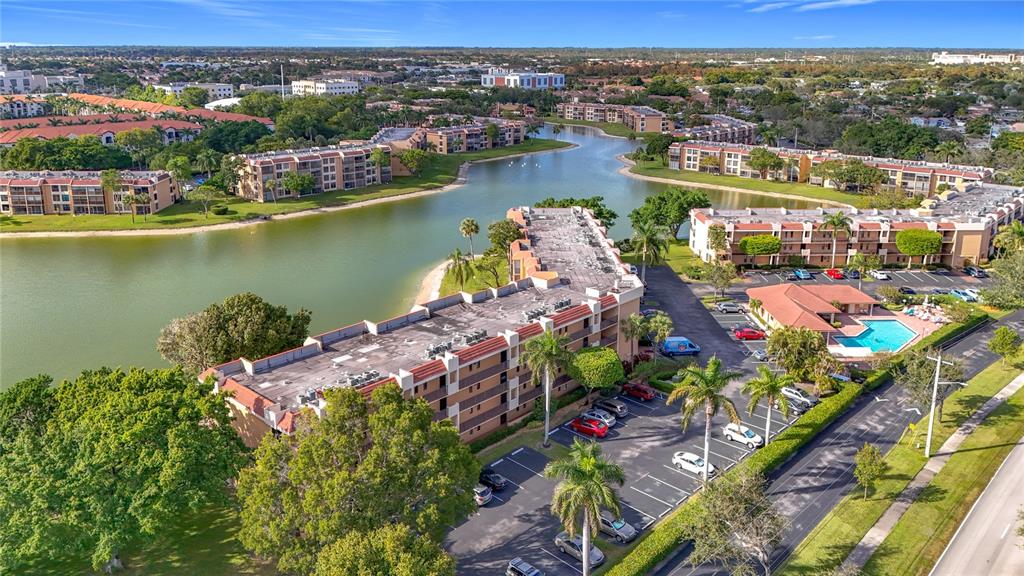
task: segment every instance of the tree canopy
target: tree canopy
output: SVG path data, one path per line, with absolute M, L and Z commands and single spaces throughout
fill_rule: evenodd
M 96 570 L 117 557 L 126 545 L 158 537 L 184 514 L 212 505 L 228 503 L 227 484 L 245 463 L 247 453 L 232 426 L 225 399 L 178 368 L 158 370 L 131 369 L 127 371 L 104 369 L 84 372 L 73 381 L 64 381 L 50 392 L 41 389 L 46 377 L 19 384 L 0 394 L 0 408 L 15 407 L 17 432 L 0 453 L 0 569 L 9 569 L 25 561 L 43 557 L 87 556 Z
M 84 169 L 101 170 L 110 168 L 129 169 L 133 164 L 131 156 L 120 147 L 104 145 L 97 136 L 84 135 L 76 138 L 61 137 L 48 140 L 29 138 L 21 139 L 9 148 L 0 148 L 0 160 L 4 170 L 80 170 Z
M 575 206 L 579 206 L 591 210 L 598 219 L 607 227 L 612 227 L 618 217 L 617 213 L 606 206 L 602 196 L 595 196 L 587 198 L 579 198 L 569 197 L 557 199 L 549 197 L 535 204 L 536 208 L 567 208 Z
M 499 251 L 502 255 L 507 254 L 511 243 L 523 237 L 523 231 L 517 226 L 515 222 L 509 219 L 503 219 L 491 223 L 488 227 L 487 236 L 492 248 Z
M 421 538 L 406 526 L 399 524 L 379 528 L 367 533 L 353 531 L 326 547 L 318 554 L 314 576 L 455 576 L 455 561 L 435 542 Z
M 663 191 L 651 196 L 646 197 L 643 204 L 631 212 L 629 216 L 634 226 L 641 222 L 645 222 L 668 229 L 673 238 L 677 238 L 683 225 L 688 221 L 691 210 L 697 208 L 707 208 L 712 205 L 706 194 L 702 191 L 671 187 Z
M 929 255 L 937 254 L 941 251 L 942 241 L 942 237 L 941 233 L 935 231 L 924 229 L 906 229 L 898 231 L 895 238 L 896 248 L 902 253 L 908 256 L 915 257 L 920 256 L 925 257 Z
M 389 383 L 374 390 L 369 400 L 356 389 L 328 389 L 326 413 L 321 419 L 308 412 L 300 416 L 295 434 L 276 438 L 268 433 L 256 452 L 255 463 L 241 472 L 238 484 L 242 526 L 238 536 L 245 547 L 261 556 L 275 559 L 279 571 L 294 574 L 312 574 L 325 547 L 330 557 L 346 558 L 348 545 L 330 546 L 353 534 L 365 539 L 367 533 L 395 523 L 407 525 L 417 538 L 437 545 L 447 528 L 475 509 L 472 489 L 477 481 L 480 467 L 450 420 L 433 421 L 434 411 L 423 399 L 406 400 L 397 385 Z
M 571 377 L 585 387 L 589 392 L 595 389 L 609 389 L 625 379 L 625 375 L 621 360 L 613 349 L 605 347 L 584 348 L 573 355 L 569 364 L 569 373 Z
M 919 127 L 892 116 L 888 116 L 879 122 L 865 120 L 852 124 L 845 129 L 836 144 L 837 148 L 844 153 L 910 159 L 920 159 L 935 148 L 939 142 L 938 131 L 932 128 Z
M 775 236 L 768 234 L 763 235 L 756 235 L 743 237 L 739 243 L 739 248 L 744 254 L 754 256 L 776 254 L 780 252 L 782 244 L 781 239 Z
M 806 328 L 786 326 L 773 330 L 767 339 L 766 352 L 770 355 L 778 359 L 779 364 L 798 380 L 806 381 L 812 378 L 817 364 L 822 355 L 827 353 L 827 348 L 824 340 L 819 333 Z
M 193 372 L 199 372 L 211 366 L 242 357 L 258 359 L 302 344 L 308 333 L 311 314 L 303 308 L 290 315 L 286 307 L 272 305 L 253 293 L 241 293 L 227 298 L 221 303 L 212 304 L 203 311 L 172 320 L 170 324 L 162 329 L 157 342 L 157 349 L 166 360 L 183 366 Z

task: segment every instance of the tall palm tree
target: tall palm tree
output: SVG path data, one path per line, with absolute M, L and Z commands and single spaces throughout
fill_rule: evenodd
M 140 193 L 136 194 L 129 194 L 125 196 L 126 200 L 130 199 L 133 211 L 137 212 L 139 204 L 147 207 L 147 210 L 143 212 L 144 221 L 148 221 L 148 215 L 149 211 L 148 209 L 150 201 L 148 194 L 144 193 Z
M 630 342 L 630 355 L 631 359 L 635 359 L 634 345 L 637 341 L 648 334 L 649 330 L 647 318 L 640 314 L 633 313 L 626 318 L 620 320 L 620 334 Z
M 858 290 L 861 289 L 864 275 L 870 270 L 878 269 L 882 267 L 882 263 L 880 257 L 876 255 L 857 252 L 850 259 L 848 263 L 849 267 L 858 271 Z
M 633 235 L 631 241 L 634 248 L 641 258 L 641 280 L 645 281 L 646 268 L 649 263 L 653 265 L 660 264 L 668 250 L 667 231 L 662 227 L 646 221 L 639 221 L 633 224 Z
M 460 284 L 460 290 L 464 291 L 465 285 L 465 281 L 469 279 L 472 275 L 472 271 L 467 260 L 460 249 L 455 249 L 449 256 L 449 269 L 452 274 L 454 279 Z
M 212 171 L 218 168 L 220 163 L 217 152 L 211 149 L 203 149 L 196 155 L 195 168 L 201 172 L 206 172 L 208 180 L 212 175 Z
M 1010 224 L 999 227 L 999 230 L 993 241 L 994 245 L 1006 253 L 1020 250 L 1024 250 L 1024 223 L 1015 220 Z
M 721 392 L 729 382 L 741 375 L 741 373 L 723 370 L 721 361 L 714 355 L 703 368 L 695 364 L 687 366 L 679 371 L 682 380 L 667 398 L 668 405 L 681 400 L 682 429 L 685 432 L 692 418 L 703 406 L 705 417 L 704 452 L 704 468 L 702 481 L 707 484 L 709 471 L 709 447 L 712 419 L 722 408 L 733 423 L 740 423 L 734 403 Z
M 794 378 L 787 374 L 777 374 L 767 366 L 762 365 L 758 367 L 759 377 L 750 380 L 743 385 L 743 392 L 750 395 L 747 411 L 748 415 L 752 415 L 760 400 L 765 399 L 768 411 L 766 418 L 766 424 L 764 441 L 766 446 L 770 441 L 770 431 L 773 408 L 777 403 L 778 407 L 784 418 L 788 418 L 789 412 L 789 404 L 787 398 L 782 393 L 782 388 L 794 384 Z
M 620 516 L 619 496 L 615 485 L 622 486 L 625 480 L 625 474 L 621 466 L 608 460 L 602 455 L 600 446 L 592 441 L 585 443 L 576 438 L 567 457 L 549 462 L 544 469 L 544 477 L 559 480 L 552 497 L 551 507 L 571 537 L 576 535 L 578 521 L 582 528 L 583 576 L 588 576 L 590 571 L 591 530 L 599 530 L 599 520 L 602 509 L 606 509 L 616 517 Z
M 473 245 L 473 236 L 480 233 L 480 227 L 476 220 L 469 218 L 464 218 L 459 225 L 459 231 L 463 237 L 469 238 L 470 252 L 470 259 L 475 261 L 475 251 Z
M 567 369 L 571 359 L 571 352 L 567 349 L 568 339 L 563 336 L 557 336 L 549 329 L 542 334 L 527 341 L 524 347 L 523 360 L 531 372 L 531 382 L 536 385 L 543 378 L 545 401 L 544 439 L 543 443 L 544 447 L 549 447 L 551 388 L 555 373 L 560 370 Z
M 840 232 L 845 232 L 848 236 L 852 234 L 852 219 L 840 210 L 827 216 L 820 226 L 821 230 L 832 230 L 832 252 L 831 267 L 834 268 L 836 264 L 836 254 L 838 237 Z
M 934 150 L 935 153 L 943 156 L 946 163 L 950 162 L 951 157 L 958 156 L 963 152 L 963 145 L 954 140 L 948 140 L 939 143 Z

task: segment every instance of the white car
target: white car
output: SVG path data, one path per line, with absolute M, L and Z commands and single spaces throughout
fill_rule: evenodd
M 745 426 L 733 423 L 729 423 L 723 430 L 723 434 L 728 440 L 744 444 L 751 449 L 759 447 L 763 444 L 763 438 Z
M 962 291 L 973 297 L 976 301 L 980 302 L 982 301 L 982 297 L 980 294 L 979 290 L 972 288 L 966 288 L 962 290 Z
M 672 461 L 673 465 L 680 470 L 682 470 L 697 474 L 699 476 L 703 476 L 705 463 L 704 459 L 690 452 L 676 452 L 673 456 Z M 709 476 L 716 474 L 716 468 L 710 462 L 708 465 Z
M 869 275 L 873 278 L 879 280 L 888 280 L 890 279 L 889 275 L 885 272 L 881 270 L 870 270 Z

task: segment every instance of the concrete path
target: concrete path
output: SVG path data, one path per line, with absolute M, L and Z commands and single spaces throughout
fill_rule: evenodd
M 898 521 L 922 491 L 932 480 L 962 443 L 993 410 L 1024 386 L 1024 375 L 1022 373 L 991 398 L 951 435 L 938 451 L 908 485 L 871 529 L 867 533 L 847 558 L 843 565 L 858 570 L 862 568 L 895 526 Z

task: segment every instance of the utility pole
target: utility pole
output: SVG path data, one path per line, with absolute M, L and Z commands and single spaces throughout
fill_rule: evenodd
M 285 95 L 284 77 L 283 70 L 283 64 L 281 64 L 280 67 L 280 91 L 282 99 L 284 99 Z
M 925 452 L 926 459 L 931 457 L 931 447 L 937 399 L 938 386 L 941 384 L 945 385 L 954 384 L 963 386 L 965 383 L 955 382 L 939 382 L 942 364 L 953 365 L 952 362 L 942 360 L 941 351 L 937 357 L 926 357 L 936 362 L 936 367 L 933 382 L 933 389 L 931 401 L 931 408 L 929 414 Z

